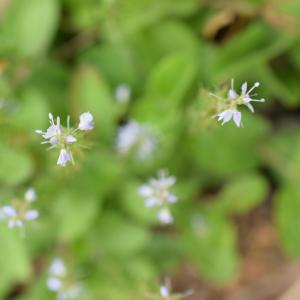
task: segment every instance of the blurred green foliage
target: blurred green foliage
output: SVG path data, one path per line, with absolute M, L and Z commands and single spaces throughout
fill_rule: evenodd
M 83 279 L 86 291 L 85 299 L 133 300 L 143 298 L 163 275 L 172 275 L 186 261 L 192 263 L 204 278 L 221 283 L 238 277 L 240 257 L 235 224 L 232 217 L 245 214 L 263 203 L 271 203 L 275 222 L 284 248 L 291 256 L 300 257 L 300 240 L 298 236 L 300 209 L 300 192 L 298 186 L 300 175 L 300 135 L 299 118 L 300 96 L 300 37 L 291 27 L 299 22 L 300 1 L 270 5 L 267 1 L 128 0 L 10 0 L 1 12 L 0 45 L 0 97 L 5 100 L 0 109 L 0 205 L 7 204 L 13 197 L 23 193 L 28 186 L 35 186 L 40 200 L 36 203 L 41 215 L 38 221 L 28 227 L 26 240 L 21 240 L 17 232 L 9 230 L 3 225 L 0 231 L 0 299 L 13 299 L 5 297 L 18 282 L 24 283 L 25 289 L 19 300 L 55 299 L 45 284 L 48 263 L 53 256 L 63 256 Z M 89 111 L 95 116 L 95 129 L 90 138 L 92 144 L 83 157 L 77 157 L 75 167 L 60 168 L 55 165 L 56 153 L 45 150 L 34 130 L 47 128 L 49 111 L 64 118 L 70 114 L 72 123 L 77 124 L 80 112 Z M 221 126 L 206 112 L 212 110 L 214 101 L 208 95 L 207 89 L 213 91 L 232 78 L 238 83 L 261 81 L 260 94 L 268 100 L 253 113 L 243 110 L 244 129 L 236 128 L 232 123 Z M 178 179 L 174 191 L 180 200 L 173 207 L 175 224 L 166 228 L 158 224 L 155 210 L 146 208 L 136 189 L 161 168 L 165 168 Z M 160 137 L 156 152 L 151 159 L 140 162 L 117 153 L 115 143 L 119 125 L 130 118 L 152 126 Z M 119 103 L 115 96 L 115 87 L 125 83 L 131 87 L 132 95 L 129 103 Z M 221 16 L 235 16 L 229 20 Z

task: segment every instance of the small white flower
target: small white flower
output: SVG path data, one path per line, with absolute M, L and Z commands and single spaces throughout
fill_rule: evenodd
M 135 121 L 129 121 L 128 123 L 120 127 L 117 138 L 117 142 L 116 146 L 118 151 L 123 154 L 126 154 L 133 150 L 134 150 L 135 154 L 138 159 L 144 159 L 153 153 L 156 145 L 156 139 L 150 127 L 140 124 Z
M 158 214 L 158 218 L 161 222 L 161 223 L 165 224 L 169 224 L 173 223 L 173 218 L 169 209 L 170 208 L 165 207 L 161 209 Z
M 61 277 L 65 276 L 66 272 L 66 268 L 64 263 L 62 259 L 58 258 L 55 258 L 52 262 L 49 269 L 49 273 L 53 276 L 56 276 Z
M 57 166 L 58 165 L 65 167 L 69 161 L 72 162 L 72 154 L 71 152 L 66 150 L 67 149 L 61 149 L 60 152 L 57 162 Z
M 41 130 L 36 130 L 36 133 L 41 134 L 44 139 L 49 139 L 51 142 L 51 138 L 56 138 L 60 135 L 62 134 L 62 129 L 60 125 L 60 119 L 58 116 L 56 120 L 56 125 L 53 116 L 50 112 L 49 114 L 49 117 L 50 127 L 48 128 L 46 132 L 45 132 Z
M 25 193 L 24 197 L 26 201 L 30 203 L 30 202 L 34 202 L 37 198 L 37 195 L 35 189 L 31 187 L 31 188 L 28 189 Z
M 57 293 L 57 300 L 68 300 L 76 298 L 81 294 L 82 288 L 80 284 L 76 282 L 70 281 L 71 275 L 70 277 L 68 273 L 64 263 L 60 258 L 55 258 L 52 262 L 49 268 L 49 276 L 47 282 L 47 286 L 49 290 Z
M 222 125 L 231 120 L 232 119 L 233 119 L 237 127 L 241 127 L 241 112 L 237 111 L 239 110 L 232 109 L 228 109 L 224 111 L 218 114 L 217 113 L 218 121 L 222 121 Z
M 228 98 L 225 103 L 226 109 L 216 115 L 218 121 L 222 121 L 222 125 L 229 122 L 232 118 L 237 127 L 242 127 L 242 123 L 241 120 L 242 116 L 240 111 L 238 111 L 237 106 L 240 105 L 246 105 L 251 112 L 254 112 L 254 108 L 250 102 L 264 102 L 266 99 L 256 99 L 252 98 L 251 93 L 255 88 L 259 87 L 259 82 L 257 82 L 247 91 L 247 82 L 243 83 L 241 89 L 241 93 L 240 95 L 235 91 L 234 86 L 234 81 L 232 78 L 231 83 L 231 87 L 228 92 Z M 224 100 L 217 95 L 211 94 L 213 96 L 222 101 Z
M 94 127 L 94 123 L 92 114 L 88 112 L 87 112 L 80 114 L 80 122 L 78 128 L 83 131 L 89 131 L 93 129 Z
M 260 84 L 261 83 L 257 82 L 247 91 L 247 82 L 243 83 L 242 87 L 241 88 L 241 95 L 238 95 L 234 89 L 234 80 L 232 79 L 231 83 L 231 87 L 228 94 L 229 99 L 234 100 L 240 98 L 241 98 L 242 102 L 248 107 L 251 112 L 254 112 L 254 109 L 250 102 L 263 102 L 266 100 L 264 99 L 253 99 L 250 94 L 254 89 L 260 86 Z
M 139 187 L 138 190 L 139 195 L 145 198 L 145 207 L 159 206 L 161 207 L 158 213 L 158 218 L 161 222 L 165 224 L 169 224 L 173 222 L 173 219 L 170 211 L 168 205 L 175 203 L 177 201 L 177 197 L 168 190 L 175 184 L 176 180 L 175 176 L 166 176 L 165 171 L 158 171 L 158 179 L 151 179 L 148 184 L 145 184 Z
M 126 103 L 130 100 L 131 94 L 131 90 L 129 86 L 125 84 L 120 84 L 116 89 L 115 96 L 118 102 L 121 103 Z

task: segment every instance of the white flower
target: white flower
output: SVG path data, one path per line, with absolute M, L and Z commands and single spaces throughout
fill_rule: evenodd
M 161 223 L 165 224 L 169 224 L 173 223 L 173 218 L 170 211 L 168 207 L 165 207 L 161 209 L 158 214 L 158 218 L 161 222 Z
M 127 103 L 130 99 L 131 94 L 131 90 L 129 86 L 125 84 L 120 84 L 122 85 L 117 86 L 116 90 L 115 95 L 116 98 L 119 103 Z
M 118 151 L 123 154 L 125 154 L 133 150 L 134 150 L 135 154 L 138 159 L 144 159 L 150 155 L 154 151 L 156 144 L 156 139 L 150 127 L 140 124 L 135 121 L 129 121 L 128 123 L 120 127 L 117 138 L 117 142 L 116 146 Z
M 25 193 L 24 197 L 26 201 L 30 203 L 30 202 L 34 202 L 37 198 L 37 195 L 35 189 L 31 187 L 31 188 L 28 189 Z
M 34 210 L 17 210 L 15 207 L 11 206 L 5 206 L 1 209 L 3 217 L 8 221 L 8 227 L 10 228 L 19 227 L 23 227 L 25 221 L 31 221 L 36 219 L 39 215 L 38 211 Z
M 57 162 L 57 166 L 58 165 L 65 167 L 70 160 L 71 163 L 72 159 L 72 153 L 69 151 L 65 149 L 61 149 L 60 152 Z
M 232 119 L 233 119 L 237 127 L 241 127 L 241 112 L 237 111 L 239 110 L 232 109 L 228 109 L 222 112 L 217 114 L 218 120 L 218 121 L 222 121 L 222 125 L 231 120 Z
M 56 142 L 58 136 L 62 134 L 62 129 L 60 125 L 60 119 L 61 118 L 57 117 L 56 124 L 55 123 L 53 116 L 50 112 L 49 114 L 49 118 L 50 126 L 45 132 L 41 130 L 36 130 L 36 133 L 41 134 L 44 139 L 49 140 L 50 143 L 55 143 L 55 140 Z M 55 139 L 52 139 L 53 138 Z
M 83 131 L 89 131 L 93 129 L 94 127 L 94 123 L 92 114 L 88 112 L 87 112 L 80 114 L 80 122 L 78 128 Z
M 68 115 L 67 122 L 67 127 L 63 127 L 60 122 L 60 118 L 58 116 L 56 119 L 56 124 L 52 115 L 50 112 L 49 115 L 50 127 L 45 132 L 41 130 L 36 130 L 36 133 L 40 134 L 46 140 L 41 143 L 44 144 L 50 144 L 49 150 L 54 148 L 59 149 L 60 153 L 57 161 L 57 165 L 65 167 L 69 161 L 70 162 L 74 163 L 72 154 L 72 150 L 76 147 L 83 147 L 83 144 L 77 143 L 78 137 L 82 137 L 82 133 L 79 133 L 79 131 L 88 131 L 93 129 L 93 117 L 90 112 L 85 112 L 80 115 L 80 120 L 78 128 L 70 128 L 70 118 Z
M 67 300 L 76 298 L 81 294 L 82 288 L 80 284 L 74 281 L 70 281 L 70 277 L 65 266 L 64 261 L 59 258 L 55 258 L 50 265 L 49 270 L 49 276 L 47 282 L 47 286 L 49 290 L 57 293 L 57 300 Z
M 231 87 L 228 92 L 228 98 L 226 102 L 225 100 L 225 105 L 226 109 L 214 116 L 218 118 L 218 121 L 222 121 L 222 125 L 229 122 L 232 118 L 237 127 L 242 127 L 241 117 L 242 118 L 241 112 L 237 108 L 238 105 L 246 105 L 251 112 L 254 112 L 254 108 L 250 102 L 264 102 L 266 99 L 255 99 L 250 95 L 252 91 L 260 85 L 258 81 L 247 91 L 247 82 L 243 83 L 241 89 L 241 93 L 240 95 L 235 91 L 234 86 L 234 81 L 232 78 L 231 83 Z M 224 102 L 221 97 L 216 95 L 212 94 L 211 95 Z
M 138 190 L 139 195 L 145 198 L 145 206 L 148 207 L 156 206 L 160 206 L 161 208 L 158 213 L 158 218 L 162 223 L 167 224 L 172 223 L 173 219 L 170 211 L 168 205 L 175 203 L 177 201 L 177 197 L 168 190 L 175 184 L 176 180 L 175 176 L 166 176 L 165 171 L 158 171 L 158 179 L 151 179 L 148 184 L 145 184 L 139 187 Z
M 266 100 L 264 99 L 253 99 L 250 94 L 254 89 L 260 86 L 260 84 L 261 83 L 257 82 L 247 91 L 247 82 L 243 83 L 242 87 L 241 88 L 241 95 L 238 95 L 234 89 L 234 81 L 232 78 L 231 83 L 231 87 L 228 93 L 228 98 L 232 100 L 238 99 L 241 98 L 242 102 L 248 107 L 251 112 L 254 112 L 254 109 L 250 102 L 263 102 Z
M 49 272 L 51 275 L 61 277 L 65 276 L 66 272 L 66 268 L 64 263 L 62 259 L 58 258 L 54 258 L 49 268 Z

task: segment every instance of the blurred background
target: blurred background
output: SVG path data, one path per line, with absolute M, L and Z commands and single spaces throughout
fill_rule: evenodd
M 150 293 L 154 299 L 168 299 L 159 294 L 159 287 L 165 278 L 170 278 L 175 292 L 194 290 L 191 300 L 300 300 L 300 234 L 300 26 L 300 1 L 259 0 L 0 0 L 0 206 L 7 205 L 16 197 L 21 197 L 28 187 L 35 187 L 39 199 L 32 205 L 40 211 L 40 217 L 26 226 L 26 239 L 21 239 L 18 230 L 10 230 L 3 221 L 0 225 L 0 299 L 45 300 L 55 299 L 57 295 L 47 289 L 48 267 L 54 257 L 61 257 L 74 277 L 82 283 L 84 292 L 77 299 L 130 300 L 148 299 Z M 47 151 L 35 130 L 49 128 L 48 113 L 61 117 L 63 125 L 70 114 L 72 126 L 76 127 L 81 113 L 89 110 L 95 118 L 95 128 L 85 139 L 89 148 L 78 154 L 74 152 L 75 164 L 62 168 L 56 165 L 58 150 Z M 214 101 L 208 94 L 228 88 L 231 78 L 235 79 L 236 88 L 246 81 L 251 85 L 258 80 L 257 98 L 265 98 L 267 102 L 256 105 L 254 114 L 242 108 L 244 129 L 227 122 L 223 127 L 213 117 Z M 178 180 L 171 191 L 178 197 L 178 202 L 171 207 L 174 223 L 166 226 L 159 223 L 156 209 L 144 207 L 144 199 L 136 192 L 140 186 L 155 176 L 160 169 L 165 169 Z M 120 130 L 131 120 L 145 124 L 156 134 L 156 140 L 152 154 L 137 158 L 133 151 L 121 154 L 116 146 Z

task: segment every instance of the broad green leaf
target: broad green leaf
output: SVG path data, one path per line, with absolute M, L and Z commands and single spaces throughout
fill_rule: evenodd
M 97 73 L 93 67 L 87 66 L 83 66 L 77 70 L 73 77 L 70 93 L 70 101 L 71 107 L 78 117 L 82 112 L 89 111 L 94 116 L 95 122 L 95 128 L 101 135 L 103 139 L 111 139 L 115 131 L 116 106 L 111 97 L 108 86 L 103 78 Z
M 265 200 L 268 189 L 266 180 L 262 176 L 255 174 L 250 174 L 239 177 L 227 184 L 224 188 L 219 196 L 217 196 L 217 202 L 214 208 L 219 210 L 223 213 L 232 213 L 237 214 L 244 213 L 252 209 L 260 203 Z
M 298 229 L 300 225 L 300 195 L 299 184 L 290 184 L 285 185 L 280 189 L 276 195 L 275 213 L 275 217 L 279 232 L 281 242 L 286 251 L 291 255 L 298 257 L 300 257 L 300 241 L 298 237 Z
M 193 216 L 192 223 L 192 227 L 188 227 L 183 238 L 189 253 L 193 259 L 200 273 L 208 279 L 222 283 L 223 282 L 227 282 L 233 279 L 237 276 L 238 268 L 238 251 L 236 243 L 235 232 L 233 226 L 221 215 L 213 213 L 206 213 L 201 218 L 201 222 L 196 222 L 196 215 Z
M 1 225 L 0 243 L 1 245 L 0 268 L 1 277 L 0 284 L 0 293 L 3 291 L 9 292 L 8 291 L 9 286 L 14 283 L 20 281 L 24 281 L 28 280 L 31 272 L 30 257 L 29 259 L 27 251 L 24 246 L 24 242 L 18 233 L 17 228 L 16 230 L 8 229 L 6 225 Z
M 9 46 L 14 49 L 14 51 L 22 56 L 29 57 L 33 57 L 45 54 L 49 47 L 54 37 L 55 32 L 58 26 L 59 18 L 59 2 L 56 0 L 27 0 L 27 2 L 15 0 L 11 4 L 5 22 L 5 24 L 0 35 L 3 35 Z
M 138 224 L 133 223 L 132 221 L 125 218 L 121 216 L 116 213 L 110 213 L 106 212 L 106 214 L 102 216 L 97 224 L 97 238 L 103 252 L 112 255 L 122 256 L 133 255 L 138 252 L 142 250 L 146 245 L 149 239 L 149 234 L 145 228 Z
M 217 175 L 221 175 L 223 176 L 250 170 L 258 166 L 260 161 L 257 149 L 262 142 L 269 130 L 268 124 L 262 119 L 256 116 L 248 114 L 245 110 L 243 113 L 243 120 L 244 128 L 237 128 L 233 122 L 222 125 L 216 121 L 216 128 L 208 129 L 200 134 L 193 133 L 190 137 L 190 142 L 186 145 L 196 163 L 203 168 Z
M 84 236 L 85 232 L 90 228 L 97 215 L 98 211 L 98 204 L 96 196 L 92 191 L 88 191 L 84 189 L 80 189 L 74 186 L 73 189 L 66 190 L 61 192 L 56 202 L 55 209 L 56 220 L 58 227 L 58 237 L 63 240 L 71 241 L 77 238 Z
M 28 179 L 32 175 L 33 171 L 33 163 L 29 154 L 25 151 L 15 147 L 13 145 L 9 145 L 0 143 L 0 182 L 3 184 L 12 185 L 16 185 L 22 183 Z

